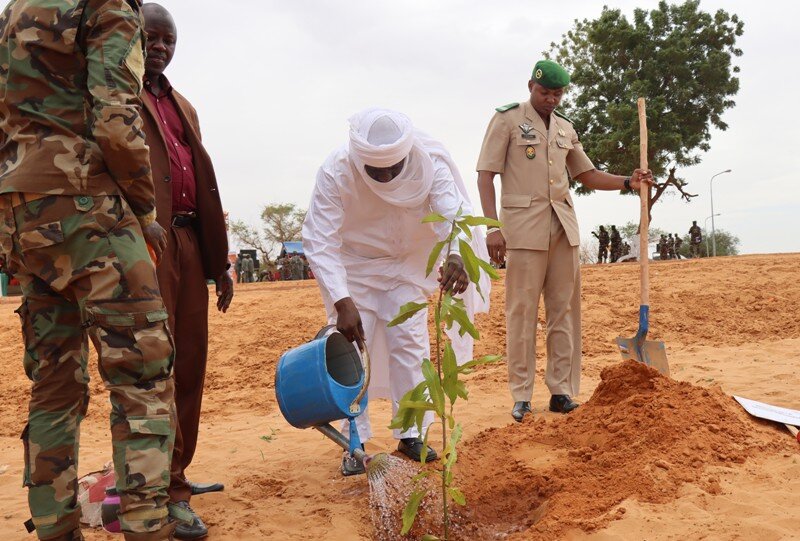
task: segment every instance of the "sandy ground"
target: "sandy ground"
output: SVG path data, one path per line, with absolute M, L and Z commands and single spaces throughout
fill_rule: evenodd
M 726 395 L 736 394 L 800 410 L 800 286 L 797 282 L 800 254 L 788 254 L 655 263 L 651 268 L 651 338 L 665 340 L 674 381 L 638 378 L 622 370 L 613 338 L 635 333 L 638 303 L 638 267 L 627 264 L 586 267 L 583 271 L 584 364 L 580 415 L 564 417 L 544 412 L 549 397 L 540 372 L 534 396 L 535 417 L 519 426 L 511 421 L 504 364 L 489 367 L 469 376 L 470 400 L 456 411 L 466 430 L 460 476 L 474 516 L 483 517 L 499 539 L 679 540 L 800 539 L 800 448 L 784 429 L 749 419 Z M 210 357 L 199 449 L 190 472 L 192 480 L 225 482 L 225 492 L 193 498 L 193 505 L 209 526 L 212 539 L 370 539 L 368 486 L 364 477 L 344 479 L 337 473 L 341 452 L 316 432 L 293 429 L 282 419 L 274 398 L 274 369 L 281 353 L 311 338 L 325 321 L 315 282 L 241 285 L 228 315 L 212 315 Z M 21 523 L 28 517 L 25 492 L 21 487 L 21 430 L 25 423 L 27 383 L 21 367 L 21 348 L 15 300 L 0 301 L 0 497 L 0 540 L 28 540 Z M 107 397 L 92 364 L 92 401 L 82 432 L 81 473 L 97 469 L 110 458 Z M 475 353 L 502 353 L 505 349 L 502 281 L 493 288 L 491 314 L 478 317 L 482 339 Z M 388 430 L 378 430 L 367 450 L 392 450 L 395 445 Z M 373 427 L 389 424 L 389 405 L 383 400 L 371 408 Z M 86 531 L 88 540 L 113 539 L 108 533 Z

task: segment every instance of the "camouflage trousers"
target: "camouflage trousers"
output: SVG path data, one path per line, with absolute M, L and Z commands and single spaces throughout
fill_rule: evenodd
M 24 300 L 19 310 L 25 347 L 23 366 L 32 383 L 28 422 L 21 436 L 24 444 L 24 486 L 28 487 L 32 520 L 40 539 L 58 539 L 79 527 L 80 510 L 77 500 L 77 480 L 79 429 L 88 407 L 88 339 L 98 351 L 100 374 L 110 395 L 113 459 L 121 502 L 119 518 L 126 540 L 167 540 L 173 527 L 167 516 L 169 470 L 174 438 L 175 417 L 171 371 L 174 357 L 173 344 L 153 265 L 136 218 L 120 196 L 49 196 L 21 203 L 18 196 L 0 195 L 0 242 L 11 272 L 20 280 Z

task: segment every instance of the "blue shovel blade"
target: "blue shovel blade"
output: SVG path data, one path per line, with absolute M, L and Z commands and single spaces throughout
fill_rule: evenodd
M 668 376 L 670 372 L 664 343 L 659 341 L 648 341 L 646 338 L 649 328 L 649 305 L 640 305 L 639 322 L 639 328 L 636 335 L 632 338 L 628 338 L 618 337 L 616 340 L 622 356 L 624 360 L 630 359 L 639 362 L 641 362 L 656 369 L 663 375 Z

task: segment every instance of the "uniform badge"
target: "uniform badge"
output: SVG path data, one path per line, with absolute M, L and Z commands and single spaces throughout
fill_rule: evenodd
M 531 145 L 530 145 L 526 147 L 526 157 L 529 159 L 534 159 L 536 155 L 535 147 Z
M 533 128 L 534 127 L 526 123 L 524 123 L 519 125 L 519 127 L 522 131 L 522 137 L 525 139 L 531 139 L 535 138 L 535 134 L 533 133 L 532 132 Z

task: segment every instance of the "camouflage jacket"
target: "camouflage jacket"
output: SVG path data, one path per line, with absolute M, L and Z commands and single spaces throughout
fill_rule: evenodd
M 141 0 L 11 0 L 0 19 L 0 193 L 19 192 L 72 195 L 123 195 L 141 221 L 149 221 L 155 217 L 155 202 L 148 150 L 142 128 L 140 95 L 144 70 L 144 39 Z

